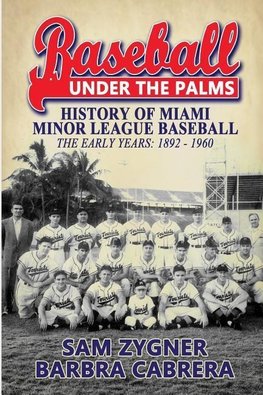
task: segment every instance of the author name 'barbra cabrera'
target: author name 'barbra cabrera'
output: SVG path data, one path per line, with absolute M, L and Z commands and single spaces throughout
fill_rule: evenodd
M 154 378 L 161 379 L 225 379 L 234 379 L 235 377 L 230 361 L 226 360 L 219 362 L 213 360 L 203 359 L 208 357 L 206 340 L 199 338 L 162 339 L 158 338 L 148 339 L 144 338 L 140 339 L 134 338 L 118 338 L 118 345 L 114 345 L 111 338 L 101 339 L 93 338 L 88 341 L 84 338 L 77 340 L 70 338 L 65 338 L 62 343 L 62 356 L 65 360 L 56 360 L 51 363 L 45 360 L 37 360 L 35 364 L 35 377 L 39 379 L 69 378 L 72 379 L 90 379 L 94 378 L 99 379 L 124 379 L 128 376 L 131 375 L 137 379 Z M 116 353 L 116 359 L 113 359 L 113 349 Z M 148 359 L 141 359 L 144 355 Z M 66 360 L 66 358 L 76 358 L 74 359 Z M 81 359 L 84 358 L 88 357 L 91 359 Z M 93 359 L 99 357 L 103 359 Z
M 33 44 L 36 55 L 44 57 L 43 67 L 35 66 L 29 72 L 29 79 L 28 100 L 31 107 L 38 112 L 45 112 L 44 100 L 50 99 L 138 99 L 212 99 L 235 100 L 239 98 L 239 78 L 235 76 L 241 65 L 240 61 L 233 62 L 232 58 L 239 39 L 239 25 L 234 21 L 228 23 L 221 29 L 219 22 L 211 22 L 206 26 L 201 39 L 197 41 L 182 41 L 173 46 L 169 43 L 169 25 L 166 20 L 153 25 L 146 43 L 138 40 L 131 43 L 127 46 L 120 40 L 106 45 L 101 41 L 85 41 L 77 46 L 76 39 L 76 29 L 71 21 L 62 17 L 55 16 L 45 20 L 38 28 L 35 34 Z

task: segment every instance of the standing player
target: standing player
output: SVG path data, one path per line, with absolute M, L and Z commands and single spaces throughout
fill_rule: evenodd
M 187 238 L 190 245 L 188 254 L 190 259 L 195 259 L 199 257 L 204 252 L 205 244 L 207 240 L 208 236 L 212 235 L 213 233 L 211 226 L 203 222 L 203 211 L 202 207 L 196 207 L 193 211 L 193 223 L 185 227 L 184 233 Z
M 67 279 L 67 274 L 62 270 L 58 270 L 54 276 L 54 283 L 45 292 L 38 308 L 40 329 L 44 331 L 46 330 L 48 326 L 63 324 L 69 325 L 71 330 L 75 330 L 80 320 L 81 305 L 81 297 L 79 291 L 73 286 L 66 283 Z M 46 310 L 47 305 L 51 305 L 51 310 Z
M 87 322 L 89 325 L 91 330 L 95 330 L 109 327 L 114 328 L 119 328 L 122 320 L 127 310 L 127 306 L 125 303 L 125 299 L 121 287 L 119 285 L 112 281 L 112 270 L 110 266 L 105 265 L 101 267 L 99 276 L 100 280 L 90 286 L 85 295 L 83 301 L 82 310 L 87 318 Z
M 116 221 L 115 218 L 116 213 L 116 209 L 113 204 L 109 204 L 106 211 L 107 220 L 98 225 L 96 229 L 97 233 L 97 243 L 100 248 L 99 259 L 105 259 L 110 251 L 110 244 L 112 237 L 116 237 L 120 238 L 122 242 L 124 232 L 123 225 Z
M 160 209 L 160 220 L 154 223 L 151 229 L 153 240 L 155 244 L 155 254 L 159 264 L 165 267 L 171 267 L 174 263 L 173 252 L 174 246 L 178 241 L 181 230 L 179 226 L 175 222 L 170 220 L 169 215 L 170 211 L 169 208 L 164 207 Z
M 150 240 L 146 240 L 143 244 L 143 252 L 140 258 L 132 263 L 132 267 L 134 274 L 134 278 L 141 279 L 146 282 L 147 289 L 147 293 L 153 300 L 156 306 L 158 302 L 158 297 L 161 290 L 160 283 L 163 283 L 164 281 L 157 272 L 158 269 L 156 256 L 154 254 L 154 243 Z
M 69 245 L 70 249 L 69 254 L 71 256 L 76 256 L 78 250 L 78 246 L 80 242 L 84 241 L 89 244 L 90 251 L 94 246 L 97 233 L 95 228 L 87 222 L 88 220 L 88 213 L 86 209 L 80 206 L 77 212 L 77 218 L 78 222 L 67 229 L 70 235 Z
M 237 282 L 241 287 L 243 289 L 254 296 L 257 282 L 263 280 L 263 264 L 259 257 L 251 254 L 252 244 L 251 246 L 251 241 L 248 237 L 243 237 L 240 241 L 240 251 L 235 254 L 230 256 L 227 261 L 228 265 L 230 269 L 233 280 Z
M 232 221 L 230 217 L 225 216 L 222 220 L 222 228 L 217 231 L 213 234 L 214 240 L 217 242 L 220 255 L 221 254 L 230 255 L 238 251 L 239 247 L 239 242 L 242 236 L 241 233 L 240 233 L 233 229 L 232 225 Z
M 251 226 L 248 232 L 248 235 L 251 240 L 253 249 L 253 254 L 257 255 L 263 262 L 263 229 L 260 225 L 260 221 L 259 217 L 257 213 L 253 213 L 249 214 L 249 221 Z
M 123 225 L 124 229 L 124 238 L 126 245 L 125 250 L 125 254 L 131 263 L 135 258 L 139 258 L 142 252 L 142 248 L 143 242 L 149 238 L 150 230 L 151 230 L 150 226 L 147 222 L 143 220 L 142 215 L 142 210 L 141 206 L 135 205 L 132 208 L 134 212 L 134 218 L 127 222 Z
M 162 328 L 173 329 L 186 327 L 195 323 L 200 323 L 204 327 L 208 325 L 208 320 L 204 303 L 199 295 L 198 291 L 192 284 L 185 280 L 185 276 L 186 272 L 184 266 L 176 265 L 173 270 L 173 280 L 167 283 L 162 290 L 160 294 L 159 317 L 159 322 Z M 199 307 L 190 307 L 191 301 L 195 301 Z
M 37 232 L 36 239 L 38 241 L 44 237 L 49 237 L 52 241 L 52 245 L 51 249 L 49 253 L 50 257 L 56 262 L 59 268 L 63 268 L 62 267 L 67 257 L 65 252 L 67 249 L 67 244 L 69 241 L 70 237 L 69 233 L 66 229 L 59 225 L 60 219 L 61 217 L 58 209 L 54 208 L 49 215 L 50 224 L 43 227 Z
M 51 239 L 44 237 L 39 240 L 38 251 L 31 251 L 24 254 L 18 259 L 18 266 L 17 275 L 19 279 L 16 291 L 16 301 L 20 318 L 29 318 L 35 314 L 34 304 L 37 298 L 53 281 L 54 274 L 58 268 L 56 263 L 52 260 L 49 254 L 52 244 Z
M 116 237 L 112 237 L 110 245 L 110 251 L 105 258 L 99 259 L 97 262 L 97 266 L 100 270 L 104 265 L 109 265 L 112 270 L 112 280 L 120 285 L 121 285 L 124 294 L 127 299 L 130 296 L 131 284 L 128 278 L 129 274 L 130 263 L 127 259 L 126 255 L 121 251 L 121 240 Z
M 78 246 L 77 255 L 71 257 L 64 263 L 63 268 L 67 275 L 67 281 L 70 285 L 74 286 L 79 289 L 80 294 L 84 294 L 91 284 L 95 283 L 95 278 L 97 271 L 96 265 L 95 264 L 91 257 L 89 257 L 89 252 L 90 248 L 88 243 L 84 241 L 81 241 Z
M 234 281 L 227 278 L 228 268 L 225 264 L 221 264 L 216 268 L 217 278 L 207 283 L 203 295 L 204 300 L 210 312 L 215 319 L 218 326 L 223 326 L 227 325 L 239 330 L 242 329 L 238 318 L 245 313 L 247 304 L 248 294 Z

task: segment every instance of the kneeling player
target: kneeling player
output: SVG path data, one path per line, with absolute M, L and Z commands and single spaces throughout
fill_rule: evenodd
M 73 286 L 66 283 L 67 279 L 66 271 L 60 270 L 54 274 L 54 283 L 45 292 L 38 309 L 40 329 L 44 331 L 46 330 L 48 326 L 54 326 L 58 324 L 65 324 L 70 326 L 70 329 L 75 330 L 80 319 L 81 303 L 81 297 L 78 289 Z M 46 307 L 51 303 L 51 309 L 46 312 Z
M 194 323 L 199 323 L 204 327 L 208 325 L 208 320 L 204 303 L 199 295 L 198 290 L 189 282 L 185 280 L 186 271 L 184 267 L 180 265 L 176 265 L 173 270 L 173 281 L 168 282 L 164 287 L 160 294 L 159 317 L 159 322 L 161 326 L 167 329 L 172 329 L 186 327 Z M 197 302 L 198 307 L 190 307 L 191 301 Z
M 109 327 L 114 328 L 119 328 L 123 318 L 127 311 L 127 306 L 125 303 L 125 298 L 121 286 L 112 281 L 112 268 L 107 265 L 102 266 L 99 274 L 100 280 L 90 286 L 85 295 L 83 301 L 82 310 L 87 318 L 87 322 L 90 330 L 96 330 Z
M 27 252 L 20 257 L 18 261 L 18 266 L 17 275 L 19 279 L 16 291 L 16 302 L 18 309 L 19 317 L 23 319 L 31 318 L 36 314 L 35 307 L 39 297 L 53 281 L 54 277 L 54 273 L 58 270 L 57 264 L 50 258 L 49 253 L 52 245 L 52 241 L 49 237 L 44 237 L 39 240 L 38 251 L 31 251 Z
M 153 315 L 153 308 L 155 306 L 150 296 L 146 295 L 147 290 L 146 283 L 142 280 L 137 280 L 134 287 L 135 295 L 131 296 L 128 307 L 130 310 L 130 315 L 125 318 L 125 323 L 126 329 L 145 329 L 143 328 L 149 329 L 156 325 L 156 319 Z
M 208 308 L 214 317 L 218 326 L 222 326 L 227 325 L 234 328 L 240 330 L 241 326 L 239 320 L 242 313 L 245 313 L 248 298 L 248 294 L 234 281 L 227 278 L 228 272 L 228 267 L 224 264 L 220 264 L 217 268 L 217 278 L 207 283 L 203 295 L 203 297 Z

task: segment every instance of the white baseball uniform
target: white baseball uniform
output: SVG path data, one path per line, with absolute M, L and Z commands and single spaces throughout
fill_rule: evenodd
M 175 222 L 170 220 L 166 223 L 160 220 L 153 224 L 151 231 L 154 237 L 155 247 L 155 254 L 160 264 L 163 264 L 163 267 L 168 266 L 172 266 L 174 261 L 173 255 L 174 251 L 173 252 L 174 246 L 178 240 L 178 233 L 182 231 L 179 226 Z
M 78 261 L 77 256 L 75 257 L 71 257 L 65 262 L 63 266 L 63 270 L 67 273 L 68 277 L 72 279 L 72 280 L 76 280 L 80 282 L 83 282 L 90 278 L 90 276 L 95 275 L 97 272 L 97 268 L 95 262 L 88 256 L 84 262 L 82 263 Z
M 144 256 L 140 256 L 140 258 L 133 262 L 132 265 L 132 269 L 134 270 L 138 277 L 139 277 L 139 275 L 137 271 L 137 269 L 141 269 L 142 270 L 144 274 L 148 274 L 155 275 L 157 270 L 157 260 L 156 256 L 153 256 L 151 260 L 148 262 L 142 257 Z M 143 279 L 146 283 L 147 289 L 147 294 L 151 297 L 158 297 L 159 294 L 161 290 L 156 278 L 156 280 L 151 280 Z
M 205 291 L 213 296 L 218 300 L 223 303 L 224 306 L 227 307 L 230 305 L 241 290 L 240 286 L 233 280 L 227 279 L 225 284 L 221 285 L 218 281 L 218 278 L 208 282 L 205 287 Z M 205 302 L 210 312 L 212 313 L 222 306 L 222 304 L 218 304 L 204 299 Z M 247 305 L 247 301 L 245 301 L 236 306 L 236 307 L 244 313 Z
M 242 237 L 241 233 L 233 229 L 230 233 L 226 233 L 223 228 L 221 228 L 213 234 L 213 236 L 214 240 L 218 243 L 219 247 L 218 248 L 220 254 L 223 254 L 230 255 L 238 251 L 239 247 L 239 242 Z
M 78 249 L 78 244 L 83 241 L 88 242 L 90 249 L 93 243 L 93 242 L 96 238 L 97 233 L 95 228 L 92 225 L 88 224 L 84 225 L 86 226 L 81 226 L 80 224 L 76 223 L 68 228 L 68 231 L 70 235 L 70 239 L 69 243 L 70 249 L 70 256 L 76 256 Z
M 112 268 L 112 272 L 113 276 L 116 274 L 122 274 L 124 270 L 125 269 L 130 267 L 131 265 L 126 256 L 121 250 L 120 253 L 119 257 L 115 258 L 112 257 L 111 253 L 107 254 L 107 256 L 103 258 L 98 260 L 96 264 L 99 269 L 104 265 L 108 265 Z M 113 281 L 121 285 L 123 291 L 125 296 L 128 297 L 130 294 L 131 288 L 131 284 L 128 278 L 124 278 L 119 281 L 115 280 Z
M 58 227 L 54 228 L 49 225 L 47 225 L 43 227 L 37 232 L 36 239 L 38 241 L 44 237 L 48 237 L 52 239 L 52 245 L 51 249 L 49 253 L 49 255 L 58 265 L 61 269 L 65 261 L 65 255 L 64 248 L 66 244 L 69 240 L 70 239 L 70 235 L 68 231 L 66 229 L 59 225 Z
M 192 267 L 188 266 L 190 271 L 200 270 L 204 271 L 207 274 L 214 274 L 216 278 L 216 270 L 219 264 L 221 264 L 225 262 L 225 260 L 216 254 L 214 258 L 208 260 L 205 255 L 205 252 L 201 254 L 200 258 L 193 261 L 192 259 L 191 263 Z M 204 278 L 201 279 L 201 284 L 203 284 L 211 280 Z
M 161 298 L 163 295 L 168 297 L 165 313 L 166 322 L 169 323 L 177 317 L 189 316 L 197 320 L 201 318 L 202 314 L 199 307 L 190 307 L 191 300 L 195 300 L 199 295 L 198 291 L 190 282 L 184 281 L 183 287 L 179 288 L 174 284 L 174 281 L 170 281 L 165 285 L 160 294 Z
M 48 325 L 52 325 L 57 317 L 62 318 L 67 318 L 71 322 L 78 321 L 79 317 L 74 311 L 75 307 L 75 303 L 77 300 L 81 300 L 80 294 L 77 288 L 68 284 L 66 286 L 65 290 L 60 292 L 57 288 L 55 284 L 52 284 L 45 292 L 42 299 L 51 304 L 51 309 L 45 312 L 46 317 Z
M 199 224 L 201 225 L 196 225 L 195 223 L 191 223 L 185 227 L 184 233 L 187 238 L 190 245 L 188 253 L 189 258 L 191 259 L 195 259 L 197 258 L 204 252 L 205 244 L 209 236 L 213 234 L 213 228 L 209 225 L 205 223 Z
M 253 254 L 254 254 L 260 258 L 262 261 L 263 259 L 263 228 L 260 227 L 260 226 L 257 228 L 250 228 L 247 235 L 251 240 L 252 245 L 253 249 Z
M 102 318 L 107 318 L 110 314 L 116 310 L 116 305 L 118 302 L 118 297 L 122 290 L 119 284 L 112 281 L 110 283 L 106 288 L 98 281 L 90 286 L 86 293 L 90 297 L 92 301 L 92 309 L 98 312 Z M 87 316 L 87 308 L 85 300 L 85 296 L 83 302 L 82 309 Z
M 147 222 L 142 219 L 139 221 L 132 219 L 123 225 L 124 230 L 124 234 L 126 238 L 125 254 L 130 261 L 140 256 L 142 252 L 142 246 L 144 241 L 148 239 L 148 236 L 151 230 L 150 226 Z
M 113 237 L 117 237 L 120 238 L 123 236 L 124 232 L 123 225 L 116 221 L 112 223 L 108 223 L 108 221 L 107 220 L 97 225 L 96 229 L 99 239 L 101 246 L 99 254 L 99 259 L 104 259 L 110 251 L 110 244 Z
M 37 255 L 37 251 L 29 251 L 21 256 L 18 261 L 18 264 L 22 266 L 26 271 L 27 276 L 31 278 L 34 281 L 43 282 L 49 278 L 51 273 L 54 273 L 58 270 L 57 263 L 52 260 L 49 255 L 43 259 L 39 259 Z M 21 279 L 18 282 L 16 292 L 16 303 L 18 307 L 18 311 L 20 318 L 29 318 L 34 312 L 34 303 L 36 299 L 44 289 L 33 287 L 26 283 Z
M 137 295 L 134 295 L 130 298 L 128 307 L 132 312 L 135 316 L 127 316 L 125 319 L 125 324 L 131 326 L 135 326 L 138 319 L 142 324 L 142 320 L 145 326 L 149 328 L 150 327 L 156 323 L 156 318 L 151 316 L 152 317 L 148 317 L 150 312 L 155 306 L 151 298 L 147 295 L 140 299 Z
M 230 268 L 233 280 L 234 280 L 239 283 L 244 283 L 248 281 L 252 278 L 253 278 L 255 274 L 263 269 L 263 264 L 259 257 L 256 256 L 251 254 L 247 259 L 241 257 L 240 252 L 238 252 L 233 255 L 229 256 L 226 262 L 229 267 Z

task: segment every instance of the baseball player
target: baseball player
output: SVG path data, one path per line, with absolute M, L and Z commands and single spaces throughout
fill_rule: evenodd
M 203 295 L 204 300 L 210 312 L 215 319 L 217 326 L 228 326 L 238 330 L 242 329 L 239 318 L 246 311 L 248 295 L 235 281 L 228 279 L 227 275 L 229 270 L 225 264 L 221 264 L 216 268 L 217 278 L 207 283 Z
M 34 305 L 37 298 L 53 281 L 54 273 L 58 270 L 57 263 L 52 260 L 49 254 L 52 244 L 52 240 L 46 237 L 44 237 L 39 240 L 38 250 L 34 251 L 29 251 L 21 256 L 18 261 L 18 266 L 17 275 L 19 279 L 16 291 L 16 302 L 18 309 L 19 318 L 29 318 L 35 315 L 35 310 Z
M 154 253 L 154 243 L 150 240 L 146 240 L 143 244 L 143 252 L 140 258 L 132 263 L 132 267 L 134 278 L 141 279 L 145 281 L 147 286 L 147 293 L 153 300 L 156 306 L 158 302 L 158 297 L 161 290 L 160 285 L 164 281 L 157 273 L 157 259 Z
M 112 280 L 120 285 L 126 298 L 130 297 L 131 284 L 128 278 L 129 276 L 129 269 L 131 265 L 126 256 L 121 250 L 121 240 L 116 237 L 112 237 L 110 245 L 110 254 L 107 254 L 106 258 L 97 260 L 97 266 L 100 271 L 102 266 L 107 265 L 111 266 L 112 272 Z
M 199 295 L 198 291 L 191 282 L 185 281 L 185 276 L 186 272 L 184 267 L 180 265 L 176 265 L 173 270 L 173 280 L 167 283 L 162 290 L 160 294 L 159 317 L 159 322 L 162 328 L 173 329 L 186 327 L 195 323 L 199 323 L 204 327 L 208 325 L 208 320 L 204 303 Z M 197 303 L 198 307 L 189 307 L 192 300 Z
M 193 222 L 185 227 L 184 233 L 190 245 L 188 254 L 189 258 L 193 260 L 201 256 L 200 255 L 204 252 L 205 244 L 207 240 L 208 236 L 213 235 L 213 230 L 211 226 L 203 222 L 203 211 L 201 207 L 196 207 L 193 211 Z
M 38 308 L 40 329 L 44 331 L 50 326 L 56 327 L 61 324 L 65 325 L 69 325 L 71 330 L 75 330 L 80 320 L 81 302 L 81 297 L 77 288 L 67 283 L 67 275 L 65 271 L 59 269 L 54 276 L 54 283 L 45 292 Z M 47 305 L 51 305 L 51 310 L 46 310 Z
M 251 241 L 248 237 L 243 237 L 240 241 L 240 251 L 228 257 L 227 262 L 228 266 L 230 269 L 233 280 L 237 282 L 240 286 L 243 289 L 251 295 L 254 296 L 256 289 L 256 283 L 263 280 L 263 264 L 259 257 L 252 254 L 251 253 L 252 246 Z
M 134 214 L 134 218 L 127 222 L 123 225 L 124 229 L 124 241 L 126 244 L 125 250 L 125 254 L 130 261 L 134 261 L 134 258 L 139 258 L 142 252 L 142 248 L 143 242 L 149 238 L 150 230 L 151 230 L 150 226 L 147 222 L 142 219 L 142 207 L 138 205 L 133 205 L 132 207 Z
M 113 204 L 109 204 L 106 212 L 107 220 L 98 225 L 96 229 L 97 233 L 97 243 L 100 248 L 99 259 L 105 259 L 110 251 L 110 242 L 113 237 L 118 237 L 122 240 L 124 232 L 123 225 L 116 221 L 115 218 L 116 209 Z
M 219 264 L 225 261 L 217 253 L 218 249 L 218 245 L 215 241 L 213 237 L 209 237 L 205 244 L 205 250 L 197 260 L 191 261 L 191 266 L 188 267 L 191 275 L 194 281 L 194 284 L 198 287 L 199 291 L 203 289 L 204 284 L 213 279 L 217 277 L 216 273 L 216 269 Z
M 125 303 L 125 298 L 120 286 L 111 280 L 112 276 L 112 270 L 110 266 L 105 265 L 101 267 L 99 276 L 100 280 L 89 287 L 83 299 L 82 310 L 87 318 L 87 322 L 90 330 L 94 330 L 106 328 L 110 326 L 112 328 L 119 328 L 122 320 L 127 311 L 127 306 Z
M 239 247 L 239 242 L 242 236 L 241 233 L 240 233 L 233 229 L 232 225 L 232 221 L 230 217 L 225 216 L 222 220 L 222 228 L 216 231 L 213 235 L 214 240 L 216 241 L 218 245 L 219 254 L 230 255 L 238 251 Z
M 62 268 L 66 258 L 65 251 L 67 248 L 67 244 L 69 241 L 70 237 L 69 233 L 66 229 L 59 225 L 60 219 L 61 217 L 58 209 L 54 208 L 49 215 L 50 224 L 43 227 L 37 232 L 36 239 L 38 241 L 43 237 L 48 237 L 52 239 L 52 245 L 51 249 L 49 253 L 50 257 L 57 263 L 59 268 Z
M 129 309 L 129 315 L 125 318 L 125 322 L 126 328 L 124 329 L 149 329 L 155 327 L 157 322 L 155 317 L 153 317 L 153 310 L 155 306 L 151 298 L 146 294 L 147 290 L 146 283 L 142 280 L 137 280 L 134 287 L 135 295 L 131 296 L 128 307 Z
M 163 264 L 159 262 L 157 262 L 157 272 L 160 276 L 166 280 L 165 283 L 169 280 L 171 281 L 173 278 L 173 270 L 174 266 L 179 265 L 181 265 L 185 267 L 186 271 L 186 279 L 191 278 L 190 271 L 192 269 L 193 265 L 188 258 L 187 252 L 188 252 L 189 247 L 189 243 L 185 240 L 183 241 L 179 241 L 176 243 L 173 256 L 174 258 L 173 264 L 169 266 L 163 266 Z
M 263 262 L 263 229 L 260 225 L 260 221 L 259 217 L 257 213 L 250 213 L 249 216 L 249 221 L 251 226 L 248 232 L 248 235 L 251 240 L 253 249 L 253 254 L 257 255 Z
M 170 220 L 169 215 L 170 211 L 168 207 L 164 207 L 160 209 L 160 215 L 161 219 L 153 224 L 151 231 L 154 243 L 155 243 L 155 254 L 158 261 L 161 264 L 168 267 L 174 264 L 173 252 L 174 246 L 177 242 L 179 238 L 181 231 L 180 227 L 173 221 Z
M 89 288 L 89 286 L 95 282 L 95 277 L 97 272 L 97 268 L 94 261 L 93 262 L 92 258 L 88 256 L 90 248 L 88 242 L 81 241 L 78 246 L 77 255 L 71 257 L 64 263 L 63 268 L 67 275 L 67 281 L 69 284 L 78 288 L 81 295 Z
M 91 251 L 95 243 L 97 233 L 95 228 L 87 222 L 88 220 L 88 214 L 87 210 L 83 207 L 79 207 L 77 214 L 77 218 L 78 222 L 67 229 L 70 235 L 69 246 L 70 247 L 69 256 L 76 256 L 78 251 L 78 246 L 80 242 L 84 241 L 88 243 Z

